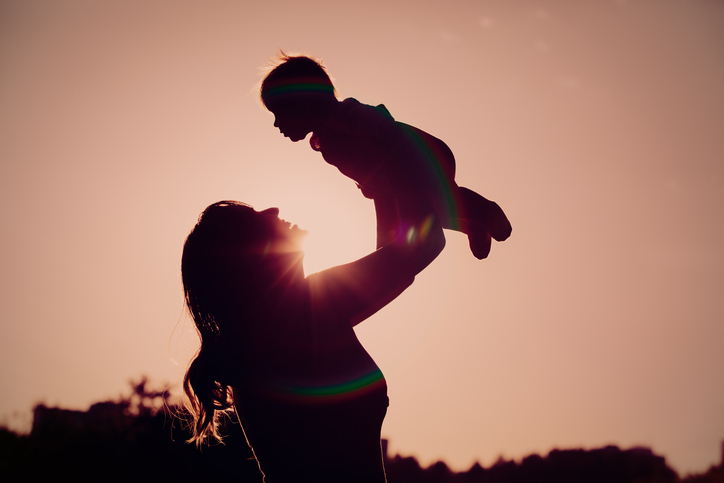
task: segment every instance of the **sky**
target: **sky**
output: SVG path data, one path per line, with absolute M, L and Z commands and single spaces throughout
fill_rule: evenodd
M 280 49 L 323 58 L 341 96 L 384 105 L 397 119 L 419 127 L 446 141 L 456 154 L 458 182 L 500 203 L 514 226 L 510 240 L 495 244 L 487 261 L 473 258 L 464 235 L 447 231 L 447 248 L 402 296 L 355 330 L 387 378 L 391 403 L 383 428 L 392 453 L 415 456 L 424 466 L 443 459 L 455 471 L 561 448 L 650 447 L 683 476 L 721 462 L 724 433 L 724 215 L 724 2 L 709 0 L 366 1 L 0 0 L 0 423 L 27 431 L 35 403 L 78 409 L 128 392 L 128 381 L 147 375 L 153 383 L 178 388 L 198 341 L 183 304 L 179 265 L 183 241 L 203 209 L 212 202 L 234 198 L 259 208 L 280 207 L 282 217 L 310 231 L 305 248 L 307 273 L 359 258 L 375 249 L 374 214 L 371 202 L 306 144 L 283 139 L 257 97 L 260 71 Z

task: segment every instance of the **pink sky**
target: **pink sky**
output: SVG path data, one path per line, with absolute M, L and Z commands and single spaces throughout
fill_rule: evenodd
M 304 143 L 292 144 L 278 133 L 254 93 L 259 67 L 280 48 L 323 57 L 342 96 L 386 105 L 395 117 L 445 139 L 458 157 L 458 181 L 501 203 L 514 224 L 513 236 L 481 263 L 471 256 L 464 236 L 449 232 L 446 250 L 401 298 L 358 328 L 359 337 L 387 376 L 391 405 L 383 430 L 393 452 L 417 456 L 424 465 L 443 458 L 455 470 L 557 448 L 648 445 L 683 475 L 719 463 L 724 432 L 724 215 L 724 3 L 710 0 L 466 1 L 444 3 L 414 1 L 320 2 L 159 1 L 4 0 L 0 5 L 0 211 L 4 228 L 0 244 L 0 389 L 0 423 L 27 428 L 31 406 L 38 402 L 78 409 L 126 391 L 128 380 L 146 374 L 154 381 L 178 386 L 195 345 L 195 333 L 183 310 L 179 268 L 182 242 L 206 204 L 223 199 L 239 199 L 260 208 L 279 206 L 282 217 L 309 230 L 307 271 L 354 259 L 374 249 L 373 209 L 353 185 Z

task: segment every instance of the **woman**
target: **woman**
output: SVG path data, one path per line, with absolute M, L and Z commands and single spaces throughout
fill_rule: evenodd
M 193 439 L 198 444 L 209 437 L 217 437 L 215 422 L 216 411 L 234 408 L 267 482 L 385 482 L 380 445 L 380 431 L 388 403 L 385 379 L 377 366 L 358 341 L 352 327 L 388 303 L 412 283 L 414 277 L 440 253 L 445 243 L 441 227 L 430 210 L 419 210 L 419 200 L 414 203 L 400 202 L 401 232 L 392 242 L 360 260 L 304 277 L 299 242 L 305 232 L 278 217 L 278 208 L 259 211 L 241 203 L 226 201 L 208 206 L 186 241 L 181 265 L 186 301 L 201 337 L 201 348 L 189 368 L 183 384 L 195 422 Z M 413 195 L 400 198 L 412 201 Z

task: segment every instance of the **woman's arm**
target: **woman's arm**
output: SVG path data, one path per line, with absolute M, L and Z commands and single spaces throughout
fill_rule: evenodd
M 424 195 L 415 191 L 414 187 L 407 187 L 398 198 L 400 221 L 397 235 L 391 242 L 367 256 L 354 262 L 339 266 L 311 275 L 307 279 L 316 316 L 331 319 L 349 319 L 353 325 L 360 323 L 390 302 L 412 284 L 414 277 L 432 262 L 445 246 L 445 238 L 439 221 L 426 201 Z M 378 223 L 384 214 L 377 211 Z

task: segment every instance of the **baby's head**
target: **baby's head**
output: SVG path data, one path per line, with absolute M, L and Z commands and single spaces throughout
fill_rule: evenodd
M 336 102 L 336 93 L 332 82 L 324 67 L 316 60 L 306 56 L 290 56 L 283 53 L 277 58 L 279 62 L 262 81 L 261 90 L 261 99 L 266 108 L 274 114 L 276 118 L 275 124 L 283 133 L 294 141 L 304 138 L 314 128 L 309 124 L 314 122 L 322 110 L 332 102 Z
M 322 63 L 308 56 L 290 56 L 282 52 L 276 59 L 277 64 L 265 77 L 261 86 L 261 99 L 265 106 L 269 109 L 279 104 L 284 104 L 301 100 L 314 100 L 318 98 L 327 99 L 331 97 L 336 99 L 334 86 Z

